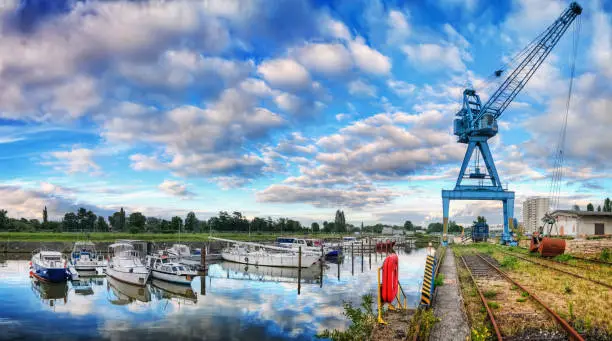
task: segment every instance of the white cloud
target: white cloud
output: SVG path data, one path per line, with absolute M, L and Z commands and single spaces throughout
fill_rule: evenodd
M 389 27 L 387 33 L 387 43 L 391 45 L 404 42 L 405 39 L 410 35 L 412 30 L 405 14 L 399 11 L 395 10 L 390 10 L 388 16 L 387 23 Z
M 365 44 L 364 38 L 358 37 L 355 40 L 349 43 L 349 47 L 356 65 L 365 72 L 373 74 L 386 74 L 390 72 L 391 68 L 391 63 L 390 59 L 374 49 Z
M 161 191 L 167 194 L 172 196 L 183 197 L 190 197 L 194 194 L 187 190 L 186 185 L 181 183 L 177 181 L 169 180 L 165 180 L 158 186 Z
M 73 147 L 73 149 L 69 151 L 61 151 L 51 152 L 44 157 L 47 159 L 51 158 L 54 160 L 40 162 L 44 165 L 51 166 L 56 170 L 70 174 L 79 173 L 96 173 L 100 171 L 100 167 L 93 159 L 95 153 L 92 149 Z
M 353 81 L 348 84 L 349 93 L 352 95 L 363 96 L 375 97 L 376 95 L 376 88 L 372 85 L 371 85 L 360 79 Z
M 467 68 L 462 59 L 460 50 L 455 46 L 444 46 L 437 44 L 417 44 L 415 45 L 405 45 L 402 49 L 414 65 L 418 65 L 418 68 L 433 69 L 431 70 L 449 69 L 455 71 L 463 71 Z
M 402 96 L 407 96 L 411 94 L 413 94 L 416 89 L 416 86 L 412 84 L 403 81 L 399 81 L 390 79 L 387 82 L 388 87 L 392 89 L 397 95 Z
M 332 75 L 344 73 L 350 69 L 352 65 L 352 60 L 349 51 L 341 44 L 309 44 L 297 50 L 297 57 L 300 62 L 309 69 L 315 72 Z
M 593 14 L 593 43 L 590 51 L 593 59 L 600 70 L 610 79 L 612 79 L 612 15 L 608 14 L 601 9 Z
M 324 17 L 323 22 L 321 25 L 323 32 L 332 37 L 348 41 L 351 39 L 351 35 L 348 29 L 345 24 L 339 21 L 332 19 L 329 17 Z
M 257 71 L 272 85 L 284 88 L 297 89 L 302 89 L 306 87 L 310 84 L 310 76 L 307 70 L 302 65 L 291 59 L 277 59 L 275 60 L 269 60 L 264 62 L 258 67 Z

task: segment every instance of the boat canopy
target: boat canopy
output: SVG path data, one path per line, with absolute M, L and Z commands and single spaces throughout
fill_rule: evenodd
M 55 256 L 60 256 L 62 255 L 61 252 L 55 251 L 40 251 L 40 255 L 44 257 Z
M 75 245 L 92 246 L 96 246 L 95 245 L 93 242 L 89 241 L 79 241 L 75 242 Z
M 134 248 L 133 245 L 126 243 L 116 243 L 109 245 L 109 248 L 121 248 L 132 249 Z

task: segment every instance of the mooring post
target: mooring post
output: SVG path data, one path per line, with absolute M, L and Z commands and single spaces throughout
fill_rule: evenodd
M 302 255 L 302 248 L 303 247 L 299 246 L 298 253 L 298 291 L 298 295 L 300 295 L 301 287 L 301 273 Z
M 361 270 L 362 274 L 364 270 L 364 244 L 362 239 L 361 241 Z
M 340 260 L 341 262 L 340 258 L 338 258 L 337 265 L 338 265 L 337 268 L 337 276 L 339 282 L 340 279 Z M 344 259 L 344 255 L 342 256 L 343 258 L 341 259 Z
M 201 295 L 205 296 L 206 294 L 206 285 L 205 280 L 206 282 L 206 277 L 205 275 L 201 275 L 200 278 L 201 283 L 200 287 L 201 291 Z
M 320 288 L 322 288 L 323 284 L 323 268 L 325 257 L 323 245 L 321 245 L 321 251 L 320 268 Z
M 351 264 L 352 270 L 351 272 L 353 276 L 354 274 L 354 243 L 351 243 Z
M 372 241 L 370 236 L 368 240 L 369 242 L 369 268 L 371 271 L 371 262 L 372 246 Z
M 201 258 L 200 271 L 204 272 L 205 274 L 206 270 L 206 255 L 207 251 L 206 246 L 205 244 L 204 247 L 201 251 Z

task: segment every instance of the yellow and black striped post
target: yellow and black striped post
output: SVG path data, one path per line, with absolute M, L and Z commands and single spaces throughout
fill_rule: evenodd
M 424 306 L 426 307 L 430 305 L 434 290 L 434 271 L 436 262 L 436 258 L 434 256 L 428 255 L 426 260 L 426 264 L 421 294 L 420 306 Z

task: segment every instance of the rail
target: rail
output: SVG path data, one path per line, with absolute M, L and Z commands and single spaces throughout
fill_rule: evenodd
M 530 298 L 531 298 L 537 302 L 550 313 L 553 317 L 570 335 L 573 339 L 577 340 L 584 341 L 581 335 L 565 320 L 561 317 L 544 303 L 541 299 L 530 291 L 507 275 L 507 274 L 491 263 L 483 257 L 478 254 L 476 255 L 492 268 L 509 281 L 515 285 L 528 294 Z
M 581 275 L 576 274 L 572 272 L 568 271 L 562 269 L 531 260 L 527 258 L 517 255 L 516 254 L 504 251 L 501 251 L 501 252 L 528 262 L 547 268 L 579 278 L 585 280 L 604 286 L 610 289 L 612 289 L 612 285 L 607 283 L 585 277 Z
M 483 304 L 486 309 L 487 314 L 492 324 L 498 341 L 502 341 L 503 339 L 500 332 L 493 314 L 490 308 L 486 299 L 478 286 L 474 277 L 463 256 L 461 256 L 462 261 L 469 274 L 472 281 L 478 293 Z

